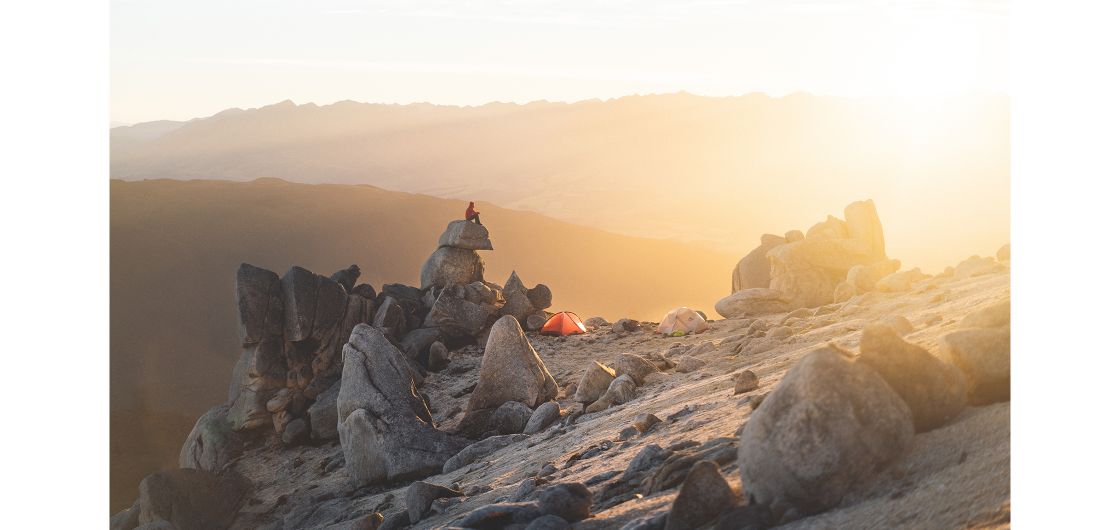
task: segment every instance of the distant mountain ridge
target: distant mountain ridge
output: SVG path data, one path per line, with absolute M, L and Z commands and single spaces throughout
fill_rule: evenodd
M 1009 229 L 1009 140 L 1007 96 L 997 95 L 948 98 L 908 107 L 883 100 L 838 98 L 798 94 L 777 98 L 759 94 L 718 98 L 680 93 L 575 102 L 494 103 L 471 107 L 426 104 L 392 105 L 344 101 L 324 106 L 287 101 L 255 109 L 233 109 L 175 126 L 141 124 L 111 133 L 111 177 L 128 180 L 153 178 L 251 180 L 268 176 L 303 183 L 361 183 L 399 191 L 489 202 L 623 234 L 692 241 L 735 253 L 756 247 L 755 234 L 815 223 L 818 213 L 862 197 L 873 197 L 898 233 L 886 233 L 888 244 L 903 261 L 932 269 L 957 261 L 960 255 L 986 251 L 1007 241 Z M 975 230 L 929 229 L 928 220 L 948 212 Z

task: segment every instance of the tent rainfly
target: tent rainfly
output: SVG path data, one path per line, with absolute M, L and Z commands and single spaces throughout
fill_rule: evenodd
M 685 335 L 689 333 L 698 333 L 709 329 L 709 326 L 705 319 L 698 313 L 686 307 L 680 307 L 667 313 L 657 328 L 657 332 L 665 335 L 678 336 Z
M 587 333 L 587 328 L 579 316 L 571 312 L 564 311 L 557 313 L 547 320 L 541 328 L 540 333 L 546 335 L 554 335 L 565 336 L 573 334 L 580 334 Z

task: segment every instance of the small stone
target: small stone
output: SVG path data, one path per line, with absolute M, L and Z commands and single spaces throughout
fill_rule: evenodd
M 518 486 L 508 499 L 511 502 L 521 502 L 529 499 L 536 487 L 536 481 L 531 478 L 525 478 Z
M 449 353 L 445 345 L 439 341 L 434 341 L 429 348 L 427 365 L 431 370 L 438 371 L 446 367 L 450 362 L 449 357 Z
M 639 322 L 633 319 L 623 318 L 616 321 L 612 327 L 612 332 L 617 333 L 624 333 L 635 332 L 641 329 L 641 326 Z
M 637 436 L 640 434 L 638 428 L 632 425 L 621 430 L 619 434 L 619 440 L 628 440 Z
M 599 412 L 615 405 L 620 405 L 630 401 L 636 396 L 636 386 L 632 378 L 628 375 L 621 375 L 613 380 L 604 394 L 595 402 L 588 406 L 584 411 L 588 413 Z
M 688 530 L 697 528 L 716 518 L 726 508 L 734 504 L 734 494 L 720 472 L 718 466 L 710 460 L 701 460 L 693 465 L 686 477 L 676 498 L 673 502 L 664 530 Z
M 522 432 L 534 411 L 521 402 L 513 401 L 508 401 L 496 409 L 490 416 L 488 423 L 488 430 L 497 432 L 499 434 L 512 434 Z
M 570 522 L 574 522 L 585 519 L 589 516 L 592 502 L 592 495 L 590 491 L 584 484 L 571 482 L 553 485 L 542 490 L 538 498 L 538 502 L 542 513 L 556 515 Z
M 735 375 L 735 383 L 733 395 L 735 395 L 751 391 L 757 389 L 759 386 L 759 378 L 752 370 L 745 370 Z
M 422 520 L 427 513 L 433 501 L 440 498 L 456 497 L 463 496 L 462 492 L 439 485 L 417 480 L 409 486 L 405 493 L 405 500 L 409 520 L 411 524 L 415 524 Z
M 523 430 L 524 434 L 533 434 L 543 430 L 560 418 L 560 411 L 559 404 L 554 401 L 549 401 L 538 406 L 529 418 Z
M 644 433 L 650 430 L 655 425 L 663 421 L 655 415 L 646 413 L 639 416 L 635 419 L 634 425 L 640 433 Z

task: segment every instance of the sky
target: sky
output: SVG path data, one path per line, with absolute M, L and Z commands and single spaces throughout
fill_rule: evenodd
M 111 121 L 117 124 L 208 116 L 230 107 L 253 108 L 285 100 L 326 104 L 342 100 L 404 104 L 416 102 L 475 106 L 489 102 L 565 101 L 684 91 L 700 95 L 727 96 L 761 92 L 776 96 L 797 92 L 843 96 L 917 97 L 965 92 L 1007 92 L 1008 5 L 1005 0 L 892 1 L 876 0 L 614 0 L 584 1 L 286 0 L 113 0 L 111 4 Z

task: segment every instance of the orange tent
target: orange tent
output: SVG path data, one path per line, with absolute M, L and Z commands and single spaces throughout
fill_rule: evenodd
M 546 335 L 554 335 L 565 336 L 573 334 L 580 334 L 587 333 L 587 329 L 578 315 L 567 311 L 557 313 L 547 320 L 541 328 L 540 333 Z

